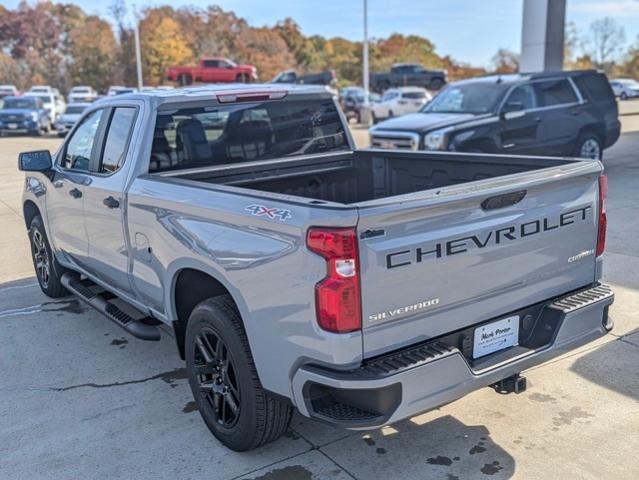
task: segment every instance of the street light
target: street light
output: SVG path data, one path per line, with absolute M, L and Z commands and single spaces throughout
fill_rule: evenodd
M 134 20 L 134 36 L 135 44 L 136 64 L 137 76 L 138 90 L 141 90 L 143 86 L 143 81 L 141 59 L 140 37 L 139 34 L 139 18 L 135 4 L 133 4 Z
M 360 121 L 366 125 L 370 124 L 369 81 L 369 61 L 368 28 L 368 15 L 367 0 L 363 0 L 364 26 L 363 53 L 363 78 L 364 100 L 363 107 L 360 113 Z

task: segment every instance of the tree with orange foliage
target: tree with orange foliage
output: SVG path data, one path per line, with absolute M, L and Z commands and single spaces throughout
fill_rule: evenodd
M 143 19 L 140 23 L 140 41 L 143 54 L 142 59 L 144 82 L 148 84 L 158 84 L 162 82 L 165 70 L 172 65 L 184 64 L 193 60 L 194 55 L 183 35 L 179 24 L 167 14 L 172 12 L 171 7 L 166 7 L 167 11 L 163 8 L 153 8 L 145 10 Z

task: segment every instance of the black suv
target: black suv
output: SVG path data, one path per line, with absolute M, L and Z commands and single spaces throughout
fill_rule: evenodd
M 593 71 L 572 71 L 488 76 L 456 82 L 449 85 L 424 107 L 421 112 L 387 120 L 369 129 L 372 148 L 394 148 L 444 150 L 453 151 L 558 156 L 573 156 L 601 159 L 603 150 L 615 143 L 620 134 L 617 103 L 609 83 L 604 74 Z

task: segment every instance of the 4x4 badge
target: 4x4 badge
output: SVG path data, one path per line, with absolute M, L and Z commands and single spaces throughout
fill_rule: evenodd
M 265 216 L 274 219 L 278 219 L 282 221 L 286 221 L 292 217 L 291 211 L 287 209 L 282 209 L 275 207 L 268 207 L 261 205 L 253 204 L 246 207 L 245 206 L 245 210 L 250 212 L 253 216 Z

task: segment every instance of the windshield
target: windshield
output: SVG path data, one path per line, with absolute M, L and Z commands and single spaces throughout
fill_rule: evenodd
M 639 86 L 639 82 L 635 80 L 631 79 L 626 79 L 628 80 L 620 80 L 619 83 L 621 83 L 623 85 L 630 87 L 635 87 Z
M 455 85 L 450 86 L 444 90 L 422 109 L 422 112 L 433 113 L 461 113 L 480 114 L 492 112 L 496 110 L 498 104 L 507 90 L 506 86 L 502 83 L 488 82 L 475 82 Z
M 29 95 L 34 98 L 39 98 L 44 104 L 48 104 L 51 103 L 51 97 L 49 96 L 43 96 Z
M 66 108 L 64 113 L 67 114 L 81 114 L 86 108 L 87 107 L 81 106 L 75 106 L 71 105 Z
M 35 100 L 26 98 L 20 98 L 18 99 L 5 99 L 4 106 L 3 104 L 3 109 L 36 109 Z
M 237 163 L 306 154 L 350 150 L 347 137 L 333 101 L 329 99 L 309 100 L 288 100 L 284 101 L 205 106 L 158 112 L 150 163 L 150 171 L 161 171 Z

